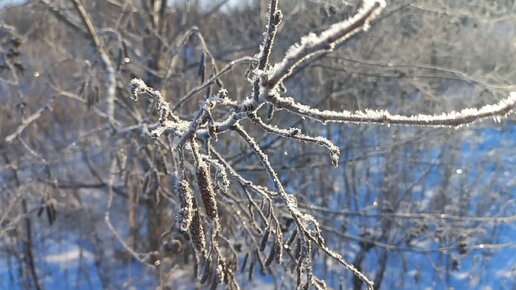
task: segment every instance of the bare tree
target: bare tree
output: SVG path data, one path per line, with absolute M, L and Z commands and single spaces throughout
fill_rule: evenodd
M 30 78 L 20 72 L 25 68 L 17 59 L 17 37 L 10 36 L 4 56 L 7 76 L 2 76 L 5 91 L 17 91 L 21 122 L 12 121 L 2 135 L 2 150 L 6 173 L 5 213 L 0 220 L 5 227 L 0 234 L 11 238 L 5 245 L 14 247 L 20 238 L 25 250 L 19 258 L 21 272 L 27 272 L 26 288 L 41 288 L 34 253 L 32 228 L 43 226 L 29 216 L 45 212 L 51 225 L 57 216 L 76 217 L 59 225 L 72 233 L 76 219 L 92 218 L 92 223 L 76 234 L 90 237 L 102 287 L 111 288 L 115 282 L 104 272 L 113 262 L 105 250 L 109 242 L 125 261 L 137 260 L 150 272 L 157 272 L 160 288 L 172 287 L 180 269 L 192 267 L 197 283 L 237 289 L 258 272 L 280 278 L 277 287 L 323 288 L 337 284 L 326 279 L 336 273 L 329 264 L 340 264 L 354 276 L 348 279 L 355 289 L 381 287 L 392 251 L 427 252 L 416 244 L 425 234 L 439 242 L 438 253 L 454 250 L 461 252 L 498 245 L 470 244 L 467 233 L 475 234 L 475 222 L 511 223 L 515 217 L 467 217 L 469 195 L 464 189 L 475 184 L 460 184 L 451 177 L 460 170 L 446 164 L 438 192 L 429 198 L 438 214 L 416 213 L 407 196 L 419 191 L 413 188 L 425 186 L 436 164 L 416 164 L 422 171 L 416 174 L 407 167 L 397 169 L 400 154 L 419 161 L 427 136 L 447 129 L 416 129 L 375 132 L 369 136 L 393 135 L 378 166 L 385 172 L 379 184 L 374 169 L 361 163 L 371 152 L 356 154 L 345 127 L 331 123 L 364 124 L 363 130 L 385 130 L 373 125 L 457 128 L 488 118 L 500 121 L 513 111 L 516 98 L 510 85 L 495 85 L 491 81 L 464 73 L 469 67 L 445 68 L 440 63 L 438 44 L 430 55 L 411 51 L 410 57 L 429 57 L 430 65 L 398 65 L 388 49 L 365 56 L 364 47 L 373 47 L 370 42 L 356 43 L 366 29 L 383 44 L 382 34 L 391 27 L 383 23 L 401 9 L 414 9 L 437 14 L 419 3 L 368 1 L 338 11 L 330 1 L 308 17 L 328 22 L 301 32 L 300 40 L 279 37 L 298 22 L 289 23 L 297 9 L 284 9 L 284 15 L 277 0 L 269 1 L 262 33 L 251 25 L 240 36 L 254 42 L 248 46 L 238 41 L 213 48 L 210 43 L 224 42 L 239 24 L 237 17 L 221 10 L 226 0 L 204 8 L 200 2 L 175 3 L 169 8 L 166 1 L 119 2 L 115 1 L 66 1 L 59 3 L 42 0 L 32 2 L 31 16 L 53 33 L 35 42 L 52 48 L 52 63 L 40 71 L 34 68 Z M 354 84 L 357 74 L 374 74 L 387 84 L 398 83 L 432 96 L 433 87 L 442 83 L 426 83 L 420 79 L 454 79 L 476 83 L 499 99 L 455 112 L 439 106 L 395 114 L 387 101 L 383 109 L 373 109 L 367 98 L 378 84 Z M 331 205 L 338 197 L 336 171 L 328 171 L 328 165 L 343 166 L 341 186 L 346 187 L 346 206 L 357 211 L 345 211 Z M 432 161 L 452 164 L 458 149 L 453 147 L 453 133 L 445 133 L 449 141 Z M 29 115 L 22 87 L 27 81 L 47 99 L 32 102 Z M 305 143 L 322 146 L 330 158 L 310 159 Z M 306 178 L 294 178 L 292 165 L 277 154 L 299 159 Z M 357 242 L 352 260 L 344 256 L 344 240 Z M 356 227 L 345 220 L 352 216 L 375 221 L 362 223 L 349 234 L 346 227 Z M 87 203 L 102 202 L 102 216 L 88 211 Z M 350 44 L 363 55 L 343 53 L 337 48 Z M 380 249 L 372 269 L 365 263 L 370 252 Z M 457 197 L 464 209 L 450 210 L 446 204 Z M 418 20 L 402 19 L 409 35 Z M 340 99 L 350 83 L 356 97 Z M 416 32 L 431 38 L 431 24 Z M 326 96 L 319 104 L 302 96 Z M 20 34 L 39 35 L 35 25 Z M 460 234 L 448 233 L 456 226 L 464 227 Z M 37 58 L 37 52 L 30 46 L 28 58 Z M 362 211 L 363 204 L 370 204 L 375 212 Z M 384 52 L 389 62 L 373 57 Z M 296 7 L 303 4 L 286 1 L 285 6 Z M 328 102 L 331 109 L 320 109 L 318 105 Z M 458 197 L 448 192 L 463 190 Z M 365 177 L 357 177 L 357 171 L 364 171 Z M 77 40 L 67 44 L 70 34 Z M 400 94 L 409 101 L 410 92 Z M 345 105 L 337 110 L 331 103 Z M 311 120 L 321 123 L 309 128 Z M 260 22 L 257 16 L 245 20 Z M 318 269 L 330 269 L 330 276 Z M 339 79 L 351 71 L 352 77 Z

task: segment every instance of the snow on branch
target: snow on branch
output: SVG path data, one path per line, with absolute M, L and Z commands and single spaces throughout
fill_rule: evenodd
M 339 148 L 335 145 L 329 140 L 321 136 L 315 137 L 308 136 L 301 133 L 300 129 L 296 128 L 282 129 L 272 125 L 267 124 L 260 118 L 255 114 L 250 114 L 250 119 L 256 124 L 268 132 L 281 136 L 305 142 L 310 143 L 316 144 L 324 147 L 328 150 L 332 163 L 336 168 L 338 165 L 340 152 Z
M 274 87 L 291 74 L 293 69 L 307 59 L 320 52 L 333 50 L 337 44 L 341 43 L 353 35 L 361 30 L 367 30 L 372 19 L 376 17 L 386 5 L 384 0 L 366 0 L 360 10 L 352 17 L 346 20 L 333 24 L 330 28 L 318 35 L 311 33 L 301 38 L 300 42 L 290 47 L 282 61 L 274 65 L 272 69 L 265 74 L 262 85 L 270 89 Z
M 408 116 L 398 115 L 393 115 L 385 110 L 368 110 L 351 112 L 346 110 L 342 111 L 321 110 L 296 102 L 293 98 L 287 97 L 281 97 L 277 95 L 269 95 L 267 99 L 279 108 L 284 109 L 299 115 L 326 123 L 330 122 L 341 123 L 373 123 L 399 125 L 430 126 L 441 127 L 456 127 L 471 123 L 479 120 L 491 117 L 498 121 L 505 115 L 513 111 L 516 105 L 516 92 L 511 92 L 509 96 L 495 104 L 486 105 L 480 108 L 467 108 L 458 112 L 452 111 L 453 112 L 432 115 L 422 114 Z
M 258 69 L 264 70 L 268 64 L 269 58 L 276 33 L 278 25 L 280 24 L 282 17 L 282 13 L 278 9 L 278 0 L 271 0 L 269 4 L 268 17 L 269 18 L 267 27 L 267 31 L 264 38 L 263 43 L 260 48 L 259 57 L 259 62 Z
M 297 266 L 297 289 L 301 289 L 301 273 L 305 272 L 306 278 L 306 288 L 313 284 L 312 261 L 311 262 L 312 243 L 331 257 L 343 265 L 351 271 L 366 284 L 369 290 L 373 290 L 373 284 L 365 275 L 348 263 L 339 255 L 328 248 L 322 236 L 317 222 L 314 217 L 308 214 L 304 214 L 300 211 L 294 198 L 286 192 L 275 170 L 270 163 L 267 156 L 252 137 L 239 125 L 232 126 L 232 129 L 239 134 L 254 152 L 272 180 L 276 190 L 293 219 L 296 225 L 298 233 L 298 241 L 300 244 L 300 255 Z

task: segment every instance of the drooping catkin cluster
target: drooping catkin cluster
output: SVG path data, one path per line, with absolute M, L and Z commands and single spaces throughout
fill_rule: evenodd
M 190 226 L 190 234 L 192 243 L 195 250 L 200 256 L 205 256 L 206 246 L 206 239 L 203 225 L 201 219 L 200 213 L 197 208 L 194 210 L 192 222 Z
M 193 217 L 193 195 L 189 184 L 186 179 L 182 179 L 182 180 L 178 182 L 177 187 L 179 195 L 180 201 L 180 210 L 178 216 L 179 227 L 181 231 L 186 232 L 188 231 L 191 225 Z
M 215 196 L 215 192 L 211 180 L 208 168 L 205 163 L 201 161 L 198 165 L 197 172 L 196 172 L 199 190 L 201 194 L 202 199 L 205 210 L 208 217 L 213 220 L 217 220 L 218 218 L 217 202 Z
M 196 142 L 195 138 L 192 138 L 190 143 L 192 151 L 192 154 L 196 163 L 197 170 L 196 171 L 196 176 L 199 190 L 207 216 L 214 221 L 218 220 L 218 214 L 216 196 L 215 191 L 213 187 L 209 170 L 207 163 L 202 159 L 197 142 Z

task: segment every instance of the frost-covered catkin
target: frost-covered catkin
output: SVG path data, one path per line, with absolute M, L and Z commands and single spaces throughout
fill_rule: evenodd
M 219 283 L 224 283 L 226 277 L 225 272 L 225 266 L 223 262 L 221 261 L 220 260 L 216 270 L 217 279 Z
M 179 227 L 181 231 L 185 232 L 189 230 L 193 217 L 193 195 L 188 182 L 184 179 L 178 182 L 178 189 L 180 200 L 180 208 L 178 220 L 179 222 Z
M 215 194 L 207 166 L 204 162 L 200 162 L 198 166 L 197 173 L 197 178 L 199 189 L 203 202 L 204 207 L 207 215 L 210 219 L 214 220 L 218 219 L 217 200 L 216 202 Z
M 201 217 L 199 211 L 195 208 L 192 221 L 190 227 L 190 233 L 193 246 L 195 250 L 199 255 L 203 256 L 205 255 L 206 243 L 204 230 L 203 225 L 201 221 Z
M 136 79 L 132 79 L 129 84 L 129 88 L 131 93 L 131 97 L 134 101 L 138 101 L 139 95 L 140 95 L 148 91 L 148 88 L 144 81 L 143 81 L 140 79 L 134 78 Z
M 229 191 L 229 187 L 230 183 L 227 174 L 226 170 L 218 161 L 214 160 L 210 160 L 210 164 L 214 167 L 215 171 L 214 173 L 215 175 L 214 179 L 215 185 L 214 183 L 214 188 L 217 192 L 226 193 Z

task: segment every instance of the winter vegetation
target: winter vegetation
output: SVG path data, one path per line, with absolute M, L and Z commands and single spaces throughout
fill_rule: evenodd
M 513 289 L 516 262 L 508 257 L 515 254 L 516 216 L 514 166 L 516 132 L 513 119 L 516 106 L 515 69 L 515 6 L 509 2 L 469 5 L 464 1 L 305 1 L 269 0 L 235 3 L 226 0 L 214 1 L 61 1 L 35 0 L 3 8 L 0 25 L 0 119 L 0 185 L 0 289 L 431 289 L 451 288 Z

